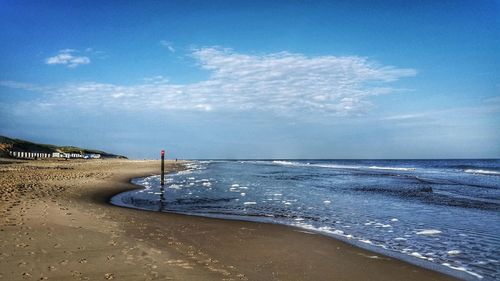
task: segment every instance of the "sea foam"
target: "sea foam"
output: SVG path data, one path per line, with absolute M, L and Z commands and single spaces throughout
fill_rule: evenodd
M 442 231 L 434 229 L 427 229 L 420 231 L 415 234 L 419 235 L 436 235 L 442 233 Z

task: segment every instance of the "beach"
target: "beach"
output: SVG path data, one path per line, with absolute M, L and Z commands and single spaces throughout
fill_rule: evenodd
M 218 219 L 138 210 L 119 207 L 109 204 L 109 199 L 118 192 L 140 188 L 130 183 L 132 178 L 159 174 L 159 161 L 117 160 L 77 160 L 5 161 L 0 164 L 0 210 L 1 214 L 0 231 L 0 280 L 357 280 L 456 280 L 452 277 L 362 249 L 335 239 L 294 227 L 270 224 Z M 167 161 L 166 167 L 169 172 L 183 169 L 182 162 Z

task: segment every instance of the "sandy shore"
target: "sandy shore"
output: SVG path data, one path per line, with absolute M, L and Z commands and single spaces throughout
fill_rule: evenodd
M 204 218 L 134 210 L 113 206 L 108 203 L 110 197 L 118 192 L 138 187 L 129 183 L 130 178 L 158 174 L 159 163 L 154 161 L 107 160 L 75 161 L 23 161 L 0 164 L 0 280 L 235 280 L 454 280 L 453 278 L 400 261 L 357 248 L 331 238 L 285 226 Z M 169 170 L 182 169 L 181 165 L 171 162 L 166 165 Z

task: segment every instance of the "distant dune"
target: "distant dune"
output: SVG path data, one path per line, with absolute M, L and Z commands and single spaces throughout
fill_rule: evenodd
M 104 158 L 114 158 L 127 159 L 127 157 L 106 152 L 98 150 L 89 149 L 72 146 L 59 146 L 48 144 L 41 144 L 19 139 L 14 139 L 3 136 L 0 136 L 0 157 L 9 157 L 9 151 L 27 152 L 48 153 L 58 152 L 65 153 L 93 154 L 100 154 Z

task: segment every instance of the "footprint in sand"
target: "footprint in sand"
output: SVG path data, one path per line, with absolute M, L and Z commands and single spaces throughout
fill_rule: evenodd
M 56 267 L 54 266 L 49 266 L 48 269 L 50 271 L 55 271 L 56 269 Z
M 83 264 L 87 263 L 87 259 L 85 258 L 83 258 L 79 260 L 80 265 L 81 264 Z
M 112 273 L 106 273 L 105 275 L 105 279 L 108 280 L 110 280 L 114 279 L 114 274 Z
M 63 265 L 67 265 L 69 261 L 67 260 L 63 260 L 59 262 L 59 264 L 65 266 Z
M 56 245 L 55 243 L 53 247 L 55 248 L 59 248 L 62 246 L 60 244 L 56 243 Z

